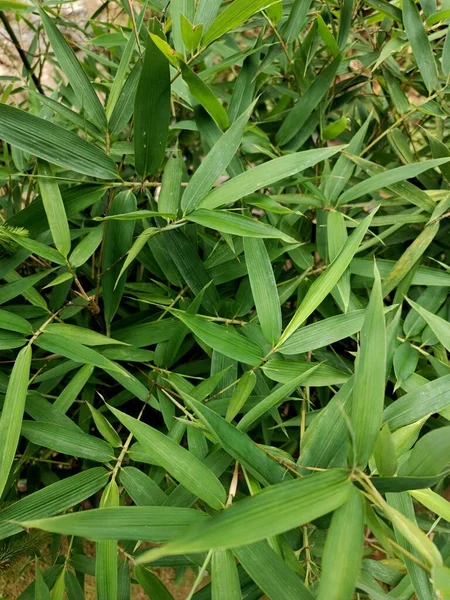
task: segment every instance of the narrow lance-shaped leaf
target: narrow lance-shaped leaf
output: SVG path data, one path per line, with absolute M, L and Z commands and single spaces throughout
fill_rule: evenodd
M 442 158 L 425 161 L 415 164 L 410 164 L 399 167 L 376 174 L 353 186 L 339 197 L 339 204 L 348 203 L 364 195 L 406 180 L 415 177 L 428 170 L 447 163 L 450 159 L 450 157 Z
M 20 435 L 29 379 L 32 353 L 31 346 L 27 345 L 19 352 L 11 373 L 0 419 L 0 496 L 2 496 L 5 486 L 7 482 L 14 459 Z
M 360 348 L 356 360 L 351 419 L 353 429 L 356 457 L 359 464 L 364 468 L 374 449 L 381 425 L 384 402 L 386 358 L 386 334 L 380 276 L 375 264 L 375 280 L 360 337 Z
M 184 213 L 192 212 L 200 203 L 208 193 L 218 177 L 224 173 L 227 167 L 235 155 L 241 142 L 245 127 L 248 121 L 253 105 L 248 110 L 243 113 L 223 135 L 219 138 L 193 175 L 184 193 L 181 204 Z M 208 206 L 205 208 L 212 208 Z
M 437 221 L 426 226 L 418 236 L 414 240 L 397 261 L 383 282 L 383 296 L 387 295 L 404 279 L 432 242 L 439 230 L 439 222 Z
M 242 596 L 237 568 L 232 552 L 229 550 L 216 550 L 212 556 L 212 567 L 211 571 L 212 587 L 212 600 L 241 600 Z
M 250 283 L 258 317 L 264 337 L 272 346 L 279 338 L 281 333 L 282 323 L 281 309 L 274 275 L 271 263 L 264 241 L 259 239 L 244 238 L 244 250 Z
M 341 60 L 339 55 L 316 77 L 311 85 L 301 97 L 285 119 L 276 136 L 277 143 L 281 146 L 286 145 L 300 130 L 310 117 L 312 113 L 329 89 L 334 79 Z
M 69 254 L 71 246 L 71 241 L 70 232 L 65 209 L 57 181 L 55 179 L 50 165 L 44 161 L 38 160 L 39 185 L 40 191 L 50 230 L 56 247 L 61 254 L 65 257 Z
M 213 209 L 225 205 L 229 205 L 259 189 L 269 186 L 309 168 L 339 152 L 343 147 L 339 146 L 331 148 L 322 148 L 295 153 L 280 157 L 248 170 L 234 177 L 207 194 L 205 189 L 204 198 L 198 198 L 200 207 L 206 209 Z M 241 116 L 229 130 L 230 131 L 243 117 Z
M 153 174 L 160 168 L 166 149 L 170 118 L 170 82 L 169 63 L 148 34 L 147 36 L 145 57 L 136 94 L 134 120 L 134 137 L 136 170 L 143 179 Z
M 159 557 L 184 553 L 194 553 L 218 549 L 237 548 L 284 532 L 315 519 L 336 509 L 347 500 L 351 484 L 346 473 L 340 470 L 333 470 L 267 487 L 256 495 L 235 503 L 228 509 L 213 517 L 205 519 L 203 523 L 187 531 L 185 535 L 160 548 L 153 549 L 140 556 L 137 562 L 142 563 L 154 560 Z
M 134 572 L 137 580 L 148 596 L 154 600 L 173 600 L 173 597 L 162 581 L 153 573 L 144 567 L 136 566 Z
M 230 399 L 226 414 L 226 421 L 232 421 L 237 414 L 238 414 L 253 390 L 257 381 L 255 373 L 252 369 L 245 372 L 239 380 Z
M 229 357 L 249 365 L 256 366 L 260 364 L 263 358 L 263 351 L 259 346 L 249 339 L 239 334 L 234 328 L 227 326 L 222 326 L 197 316 L 182 312 L 177 310 L 173 312 L 189 329 L 205 343 L 215 350 Z
M 270 225 L 259 220 L 253 218 L 227 211 L 218 211 L 203 209 L 198 209 L 186 216 L 188 220 L 224 233 L 251 238 L 281 239 L 287 243 L 299 243 L 295 239 L 285 233 Z
M 0 104 L 0 138 L 22 150 L 58 166 L 92 177 L 97 177 L 101 179 L 114 179 L 117 174 L 116 165 L 101 149 L 78 136 L 71 131 L 21 110 L 4 104 Z
M 87 76 L 83 68 L 80 64 L 74 52 L 51 18 L 40 8 L 40 15 L 50 42 L 60 67 L 69 81 L 74 93 L 79 97 L 82 107 L 86 112 L 95 125 L 103 129 L 106 127 L 106 115 L 98 97 Z
M 51 516 L 68 509 L 85 500 L 94 494 L 108 482 L 109 472 L 99 466 L 66 478 L 51 484 L 46 487 L 26 496 L 2 510 L 0 526 L 0 540 L 22 531 L 19 522 L 29 519 L 37 519 Z
M 95 571 L 97 595 L 98 600 L 109 600 L 117 597 L 118 591 L 118 555 L 117 540 L 99 541 L 96 546 L 96 571 Z M 119 490 L 116 483 L 113 479 L 108 485 L 103 492 L 100 504 L 100 508 L 109 507 L 119 507 Z
M 209 45 L 212 42 L 243 23 L 253 15 L 263 9 L 275 3 L 278 0 L 235 0 L 230 4 L 216 17 L 211 25 L 204 35 L 202 41 L 203 46 Z
M 427 89 L 430 94 L 435 91 L 438 85 L 438 77 L 436 65 L 429 40 L 417 7 L 414 0 L 403 0 L 403 20 L 406 33 L 409 40 L 416 60 L 424 82 Z
M 368 229 L 372 220 L 374 213 L 372 213 L 363 220 L 348 239 L 342 250 L 336 258 L 321 276 L 314 281 L 290 322 L 283 333 L 277 345 L 279 347 L 296 331 L 328 295 L 336 284 L 349 265 Z
M 327 223 L 327 238 L 329 258 L 331 262 L 336 258 L 344 246 L 347 240 L 347 232 L 343 215 L 337 211 L 328 212 Z M 339 305 L 343 306 L 344 312 L 347 312 L 350 299 L 351 290 L 350 281 L 350 272 L 347 268 L 336 285 L 335 292 Z
M 241 547 L 233 551 L 235 555 L 239 560 L 242 566 L 248 573 L 251 577 L 269 598 L 280 600 L 313 600 L 314 597 L 309 589 L 303 583 L 296 573 L 289 567 L 279 554 L 272 549 L 267 542 L 263 541 L 257 543 Z
M 197 100 L 216 122 L 221 129 L 226 129 L 229 124 L 228 114 L 212 90 L 187 64 L 180 60 L 181 75 L 188 86 L 191 94 Z
M 444 319 L 432 313 L 411 300 L 407 300 L 413 308 L 426 322 L 443 346 L 450 352 L 450 323 Z
M 133 434 L 144 447 L 148 447 L 155 456 L 160 464 L 186 487 L 201 498 L 211 506 L 217 509 L 221 509 L 226 500 L 226 494 L 222 485 L 209 469 L 198 459 L 167 436 L 152 427 L 135 419 L 116 409 L 110 408 L 113 413 Z
M 349 494 L 348 500 L 334 512 L 326 540 L 322 561 L 322 571 L 319 586 L 318 600 L 350 600 L 353 595 L 362 560 L 364 539 L 364 507 L 365 501 L 361 492 L 354 485 Z

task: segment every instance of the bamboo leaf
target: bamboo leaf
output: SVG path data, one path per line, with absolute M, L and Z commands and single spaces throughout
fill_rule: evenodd
M 86 175 L 103 179 L 114 179 L 117 173 L 115 164 L 102 150 L 68 130 L 21 110 L 4 104 L 0 104 L 0 138 L 14 146 L 37 157 L 66 169 Z
M 21 433 L 26 439 L 40 446 L 51 449 L 57 452 L 99 462 L 107 462 L 114 458 L 114 453 L 112 447 L 105 441 L 74 429 L 48 423 L 29 421 L 23 421 Z
M 223 130 L 227 128 L 229 124 L 228 114 L 212 90 L 187 64 L 180 60 L 180 66 L 182 77 L 188 86 L 189 90 L 192 95 L 210 115 L 216 122 L 219 127 Z
M 208 45 L 217 39 L 241 24 L 256 13 L 275 3 L 277 0 L 234 0 L 231 4 L 226 7 L 214 20 L 211 25 L 205 33 L 202 39 L 202 46 Z
M 139 82 L 136 93 L 134 113 L 134 137 L 136 170 L 143 179 L 153 174 L 160 168 L 166 149 L 170 117 L 170 78 L 168 61 L 155 44 L 151 37 L 147 34 L 146 43 L 146 50 Z
M 282 327 L 282 320 L 281 309 L 277 291 L 276 282 L 267 250 L 263 240 L 244 238 L 244 252 L 253 296 L 260 325 L 265 339 L 273 346 L 280 336 Z
M 233 555 L 230 550 L 218 550 L 212 554 L 212 568 L 211 572 L 212 578 L 212 600 L 241 600 L 242 596 L 238 573 L 235 561 Z
M 198 209 L 186 216 L 189 221 L 195 222 L 200 225 L 214 229 L 221 232 L 251 238 L 281 239 L 287 243 L 297 243 L 297 240 L 280 231 L 274 227 L 256 219 L 226 211 L 218 211 L 203 209 Z
M 108 507 L 73 513 L 51 518 L 42 518 L 24 521 L 20 524 L 24 527 L 35 528 L 66 535 L 74 535 L 97 541 L 114 539 L 129 540 L 143 540 L 155 542 L 166 541 L 184 532 L 190 526 L 207 518 L 206 514 L 198 510 L 170 507 L 120 506 L 122 507 Z
M 173 311 L 176 317 L 182 321 L 191 331 L 205 343 L 218 352 L 241 362 L 255 366 L 261 363 L 263 356 L 263 352 L 259 346 L 247 338 L 239 334 L 236 330 L 231 327 L 218 325 L 200 317 L 179 311 Z
M 235 549 L 234 553 L 244 568 L 254 581 L 269 598 L 283 600 L 313 600 L 313 595 L 303 583 L 298 575 L 291 570 L 283 560 L 267 543 L 262 541 L 254 544 Z
M 98 600 L 109 600 L 117 597 L 118 591 L 118 571 L 117 540 L 97 541 L 96 548 L 96 552 L 95 571 L 97 596 Z M 115 481 L 113 479 L 106 487 L 103 492 L 100 504 L 100 508 L 111 507 L 119 507 L 119 490 Z
M 309 150 L 280 157 L 248 170 L 226 182 L 207 194 L 208 190 L 204 190 L 203 198 L 199 198 L 198 206 L 205 209 L 213 209 L 225 205 L 229 205 L 261 188 L 267 187 L 315 165 L 323 160 L 329 158 L 341 150 L 342 146 L 337 147 Z M 242 119 L 244 115 L 231 126 L 230 131 Z
M 110 408 L 114 415 L 122 422 L 144 447 L 148 447 L 162 466 L 186 487 L 216 509 L 221 509 L 226 500 L 226 494 L 220 482 L 206 466 L 195 457 L 177 443 L 157 430 L 111 407 Z
M 103 108 L 97 95 L 80 63 L 79 63 L 75 54 L 51 18 L 41 8 L 39 12 L 49 40 L 60 67 L 69 81 L 74 93 L 79 97 L 80 103 L 95 125 L 104 130 L 106 127 L 106 116 Z
M 198 207 L 220 175 L 222 175 L 235 155 L 238 149 L 253 106 L 241 115 L 226 132 L 219 138 L 193 175 L 182 197 L 181 206 L 184 213 L 189 213 Z M 205 206 L 205 208 L 215 208 L 210 206 Z
M 403 3 L 403 19 L 405 30 L 413 51 L 424 82 L 427 89 L 430 94 L 435 91 L 438 85 L 438 75 L 435 61 L 429 41 L 421 18 L 417 7 L 413 0 L 405 0 Z
M 365 466 L 374 449 L 381 425 L 384 403 L 386 356 L 386 333 L 380 276 L 375 264 L 375 280 L 360 337 L 360 347 L 357 358 L 353 394 L 351 419 L 354 431 L 354 440 L 357 459 L 360 465 Z
M 32 519 L 39 519 L 43 517 L 49 517 L 68 509 L 88 498 L 106 485 L 110 473 L 103 468 L 96 467 L 66 478 L 51 484 L 42 489 L 24 497 L 3 509 L 1 513 L 0 526 L 0 540 L 22 531 L 18 522 Z
M 333 513 L 330 527 L 325 545 L 322 561 L 323 569 L 319 587 L 318 600 L 350 600 L 353 596 L 354 591 L 360 568 L 363 555 L 364 531 L 364 499 L 360 491 L 353 486 L 347 501 Z M 347 560 L 349 556 L 353 556 L 350 565 Z
M 348 497 L 350 485 L 345 472 L 337 470 L 329 472 L 314 474 L 304 478 L 282 483 L 266 488 L 255 496 L 242 500 L 216 516 L 205 519 L 203 523 L 188 530 L 185 535 L 160 548 L 152 549 L 139 557 L 138 562 L 143 563 L 155 560 L 159 557 L 189 552 L 200 552 L 212 549 L 228 549 L 237 548 L 289 530 L 317 518 L 334 510 L 344 503 Z
M 31 346 L 27 344 L 19 353 L 15 362 L 9 381 L 0 420 L 0 494 L 2 496 L 8 479 L 14 459 L 20 435 L 28 385 L 30 374 L 30 369 L 32 354 Z
M 282 346 L 287 340 L 303 323 L 332 290 L 350 263 L 369 227 L 373 217 L 373 213 L 361 222 L 349 238 L 342 250 L 336 258 L 326 270 L 311 286 L 301 304 L 297 309 L 293 317 L 281 336 L 277 346 Z

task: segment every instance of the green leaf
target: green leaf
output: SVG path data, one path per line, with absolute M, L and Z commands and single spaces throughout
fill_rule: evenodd
M 118 569 L 117 540 L 97 541 L 96 548 L 95 573 L 97 596 L 98 600 L 109 600 L 113 598 L 117 598 L 118 590 Z M 119 507 L 119 490 L 116 482 L 112 479 L 103 491 L 100 503 L 100 508 L 111 507 Z
M 361 309 L 350 312 L 346 314 L 333 316 L 316 322 L 302 328 L 297 331 L 279 348 L 279 352 L 285 355 L 291 355 L 300 354 L 324 347 L 351 336 L 360 331 L 364 322 L 365 310 Z
M 347 500 L 351 484 L 345 471 L 334 470 L 282 483 L 266 488 L 255 496 L 247 498 L 234 504 L 229 508 L 216 516 L 205 519 L 203 523 L 188 530 L 185 535 L 160 548 L 153 549 L 140 556 L 137 562 L 144 563 L 161 557 L 185 553 L 195 553 L 215 549 L 229 549 L 236 548 L 259 541 L 270 536 L 279 534 L 315 519 L 336 509 Z
M 356 457 L 359 465 L 365 467 L 374 449 L 381 425 L 384 405 L 386 358 L 386 332 L 380 276 L 375 264 L 375 280 L 360 336 L 360 347 L 356 361 L 351 420 L 353 426 Z
M 105 441 L 74 429 L 48 423 L 29 421 L 23 421 L 21 433 L 27 439 L 31 442 L 40 446 L 54 450 L 56 452 L 100 462 L 107 462 L 114 458 L 114 453 L 112 447 Z
M 180 206 L 182 190 L 181 185 L 183 177 L 183 168 L 184 162 L 181 153 L 178 151 L 169 156 L 163 172 L 160 194 L 158 200 L 158 210 L 162 215 L 165 213 L 177 216 Z
M 108 371 L 117 372 L 123 372 L 120 366 L 105 358 L 98 352 L 93 350 L 73 339 L 67 339 L 63 335 L 43 332 L 36 340 L 35 344 L 43 349 L 53 353 L 59 354 L 77 362 L 93 365 Z
M 409 493 L 412 497 L 429 510 L 450 523 L 450 502 L 435 492 L 429 489 L 410 491 Z
M 426 226 L 405 251 L 395 264 L 383 282 L 383 296 L 387 295 L 404 279 L 414 266 L 421 258 L 438 233 L 439 229 L 439 222 L 435 222 Z
M 449 465 L 450 461 L 449 454 L 450 450 L 450 427 L 441 427 L 430 432 L 420 438 L 413 448 L 407 461 L 403 463 L 400 469 L 400 475 L 406 475 L 412 477 L 432 476 L 441 472 Z
M 113 427 L 103 414 L 90 404 L 88 402 L 87 405 L 90 411 L 95 424 L 99 432 L 102 436 L 112 447 L 117 448 L 122 446 L 122 442 L 120 437 L 117 433 Z
M 398 542 L 409 552 L 414 556 L 420 558 L 421 554 L 417 547 L 417 540 L 413 537 L 417 530 L 417 524 L 413 506 L 411 500 L 406 493 L 401 493 L 397 494 L 387 494 L 386 497 L 389 505 L 395 509 L 400 517 L 399 523 L 393 520 L 395 535 Z M 433 597 L 429 580 L 427 575 L 409 556 L 405 556 L 404 561 L 415 592 L 418 596 L 427 600 L 432 600 Z
M 93 122 L 96 125 L 101 129 L 106 129 L 106 116 L 100 101 L 86 75 L 75 54 L 54 22 L 44 11 L 40 9 L 39 13 L 49 40 L 58 62 L 59 66 L 68 80 L 76 96 L 78 97 L 82 107 Z
M 397 469 L 397 461 L 394 442 L 392 435 L 387 424 L 384 424 L 378 436 L 374 451 L 374 457 L 377 469 L 380 475 L 388 477 L 394 475 Z
M 240 562 L 243 567 L 254 581 L 269 598 L 280 600 L 313 600 L 314 596 L 303 583 L 300 577 L 289 568 L 280 555 L 275 552 L 266 542 L 262 541 L 257 543 L 237 548 L 233 552 Z
M 290 477 L 286 475 L 286 470 L 269 456 L 260 448 L 244 433 L 226 421 L 215 412 L 188 395 L 181 392 L 181 395 L 185 402 L 195 413 L 213 437 L 224 449 L 229 454 L 265 485 L 279 483 Z
M 114 179 L 117 174 L 116 165 L 102 150 L 68 130 L 45 120 L 8 105 L 0 104 L 0 138 L 14 146 L 37 157 L 66 169 L 86 175 L 103 179 Z
M 125 343 L 86 328 L 75 325 L 64 323 L 51 323 L 45 327 L 45 332 L 63 337 L 67 337 L 76 342 L 78 342 L 88 346 L 122 345 Z
M 280 157 L 248 170 L 221 185 L 208 194 L 209 189 L 204 191 L 203 197 L 197 203 L 201 208 L 212 209 L 225 205 L 229 205 L 261 188 L 267 187 L 307 169 L 332 156 L 341 150 L 342 146 L 331 148 L 324 148 L 300 152 Z M 229 131 L 244 117 L 242 115 L 231 127 Z
M 30 374 L 30 369 L 32 354 L 31 346 L 27 344 L 19 353 L 13 367 L 10 377 L 0 419 L 0 496 L 2 495 L 9 477 L 10 472 L 14 459 L 19 440 Z
M 214 508 L 218 509 L 222 508 L 226 500 L 226 493 L 221 483 L 203 463 L 172 439 L 150 426 L 137 420 L 116 409 L 109 408 L 120 421 L 136 438 L 144 447 L 149 447 L 159 464 L 188 489 L 197 495 Z
M 254 388 L 257 380 L 255 373 L 252 369 L 244 373 L 239 380 L 234 390 L 228 405 L 226 415 L 226 420 L 231 422 L 234 418 L 241 410 Z
M 244 238 L 244 251 L 252 293 L 254 300 L 258 317 L 261 327 L 262 332 L 266 340 L 273 346 L 280 337 L 282 328 L 282 319 L 281 310 L 276 283 L 271 263 L 264 241 L 259 239 Z
M 395 430 L 406 425 L 413 423 L 431 414 L 442 410 L 450 405 L 450 396 L 448 387 L 450 383 L 450 375 L 446 375 L 433 381 L 431 381 L 409 392 L 397 400 L 385 409 L 383 416 L 384 421 L 388 423 L 391 430 Z
M 188 87 L 191 94 L 210 115 L 215 120 L 217 124 L 222 130 L 227 128 L 229 124 L 228 114 L 212 90 L 187 64 L 180 60 L 180 67 L 182 76 Z
M 287 243 L 299 243 L 295 239 L 272 226 L 261 221 L 242 215 L 226 211 L 218 211 L 203 209 L 198 209 L 186 216 L 186 219 L 195 223 L 225 233 L 251 238 L 281 239 Z
M 335 77 L 341 61 L 340 55 L 338 56 L 315 77 L 313 82 L 304 94 L 300 98 L 286 118 L 277 133 L 276 138 L 278 145 L 283 146 L 292 140 L 311 116 L 312 113 L 319 104 L 329 89 Z
M 79 394 L 93 373 L 94 367 L 91 365 L 84 365 L 77 372 L 64 389 L 55 400 L 52 406 L 60 413 L 65 414 L 77 399 Z
M 308 473 L 307 467 L 322 468 L 329 468 L 333 466 L 345 466 L 347 462 L 347 444 L 349 436 L 348 423 L 351 410 L 353 383 L 353 377 L 343 385 L 326 406 L 308 427 L 301 441 L 299 463 L 303 469 L 303 473 Z
M 416 61 L 426 87 L 430 94 L 437 90 L 438 84 L 438 77 L 436 65 L 430 43 L 417 7 L 413 0 L 404 0 L 402 5 L 403 11 L 403 19 L 405 30 L 413 52 Z
M 446 163 L 450 160 L 449 157 L 444 158 L 429 160 L 414 164 L 409 164 L 376 174 L 355 185 L 341 195 L 339 199 L 339 204 L 348 203 L 362 196 L 397 183 L 402 182 L 408 179 L 414 178 L 426 171 Z
M 173 310 L 174 315 L 179 319 L 202 341 L 218 352 L 246 364 L 254 366 L 258 366 L 261 362 L 263 358 L 263 352 L 261 348 L 249 339 L 240 334 L 232 327 L 225 325 L 218 325 L 198 316 Z
M 129 250 L 132 244 L 135 225 L 133 221 L 113 221 L 105 224 L 105 230 L 103 242 L 102 265 L 102 284 L 104 307 L 104 315 L 108 333 L 111 322 L 119 307 L 124 290 L 126 281 L 126 277 L 117 278 L 121 272 L 124 261 L 123 257 Z M 113 215 L 135 210 L 137 206 L 135 195 L 129 190 L 118 194 L 112 201 L 108 213 Z
M 128 540 L 141 540 L 155 542 L 166 541 L 185 532 L 186 529 L 195 524 L 207 519 L 207 515 L 199 510 L 171 507 L 120 506 L 122 507 L 108 507 L 78 512 L 51 518 L 44 518 L 22 521 L 21 526 L 25 527 L 41 529 L 45 531 L 67 535 L 74 535 L 96 541 L 115 539 Z
M 257 12 L 275 3 L 278 0 L 234 0 L 231 4 L 226 7 L 214 20 L 210 27 L 205 33 L 202 39 L 202 46 L 206 46 L 225 34 L 243 23 Z
M 1 513 L 0 522 L 0 539 L 4 539 L 21 531 L 21 527 L 17 522 L 29 519 L 37 519 L 51 516 L 68 509 L 85 500 L 94 494 L 100 489 L 105 486 L 110 475 L 104 468 L 96 467 L 82 472 L 53 483 L 38 491 L 28 495 L 16 502 L 4 508 Z
M 245 430 L 267 413 L 281 404 L 287 396 L 291 394 L 298 386 L 307 382 L 313 373 L 318 369 L 320 365 L 316 365 L 309 368 L 283 385 L 276 388 L 261 401 L 244 415 L 238 425 L 240 430 Z
M 344 246 L 348 238 L 343 214 L 337 211 L 332 211 L 327 216 L 327 241 L 329 260 L 332 261 L 336 258 Z M 343 306 L 344 312 L 347 312 L 350 299 L 351 290 L 350 279 L 350 270 L 346 269 L 336 286 L 335 292 L 339 306 Z
M 0 309 L 0 329 L 23 333 L 24 335 L 28 335 L 33 333 L 33 328 L 31 324 L 25 319 L 21 316 L 7 310 Z
M 364 508 L 365 502 L 361 492 L 356 487 L 352 487 L 346 502 L 333 513 L 330 527 L 326 540 L 322 560 L 322 573 L 319 586 L 318 600 L 349 600 L 353 597 L 354 591 L 360 568 L 363 555 L 364 535 Z M 353 557 L 349 563 L 349 556 Z
M 142 69 L 136 93 L 134 113 L 134 138 L 136 170 L 143 179 L 153 174 L 160 168 L 166 149 L 170 118 L 170 99 L 171 95 L 170 84 L 169 63 L 148 34 L 146 40 L 146 50 Z
M 150 506 L 156 506 L 163 505 L 167 499 L 167 496 L 153 479 L 135 467 L 126 467 L 121 469 L 120 474 L 120 481 L 126 491 L 137 505 Z
M 304 322 L 320 304 L 332 290 L 341 277 L 350 263 L 369 227 L 374 213 L 372 213 L 365 218 L 358 226 L 348 239 L 345 245 L 339 254 L 322 275 L 321 275 L 314 281 L 290 322 L 284 331 L 277 345 L 279 347 L 283 345 L 287 340 Z
M 134 570 L 135 576 L 140 585 L 152 600 L 173 600 L 173 597 L 166 587 L 158 577 L 146 568 L 137 565 Z
M 236 564 L 231 550 L 218 550 L 213 553 L 212 558 L 211 578 L 212 580 L 212 600 L 242 600 L 241 588 Z
M 182 197 L 181 206 L 184 213 L 190 213 L 198 206 L 208 193 L 220 175 L 222 175 L 235 155 L 240 145 L 245 128 L 253 107 L 254 106 L 250 106 L 217 141 L 195 172 L 190 181 Z M 205 206 L 205 208 L 215 208 L 210 206 Z
M 432 330 L 438 339 L 445 348 L 450 351 L 450 323 L 446 320 L 432 313 L 413 301 L 408 299 L 409 303 L 414 309 L 425 321 Z

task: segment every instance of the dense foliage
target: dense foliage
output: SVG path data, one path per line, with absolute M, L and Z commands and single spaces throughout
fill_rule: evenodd
M 34 582 L 19 598 L 83 599 L 84 576 L 95 574 L 98 600 L 127 600 L 134 581 L 153 599 L 171 599 L 155 568 L 193 569 L 197 577 L 188 599 L 349 600 L 353 598 L 450 599 L 450 505 L 444 496 L 450 464 L 449 257 L 450 162 L 447 87 L 450 70 L 449 3 L 432 0 L 393 2 L 382 0 L 232 0 L 152 0 L 103 4 L 84 27 L 71 20 L 66 3 L 49 0 L 37 6 L 6 0 L 1 14 L 22 61 L 21 76 L 2 77 L 0 115 L 1 162 L 0 289 L 0 567 L 38 555 Z M 29 24 L 31 44 L 25 50 L 14 32 L 18 20 Z M 202 588 L 205 572 L 212 580 Z

